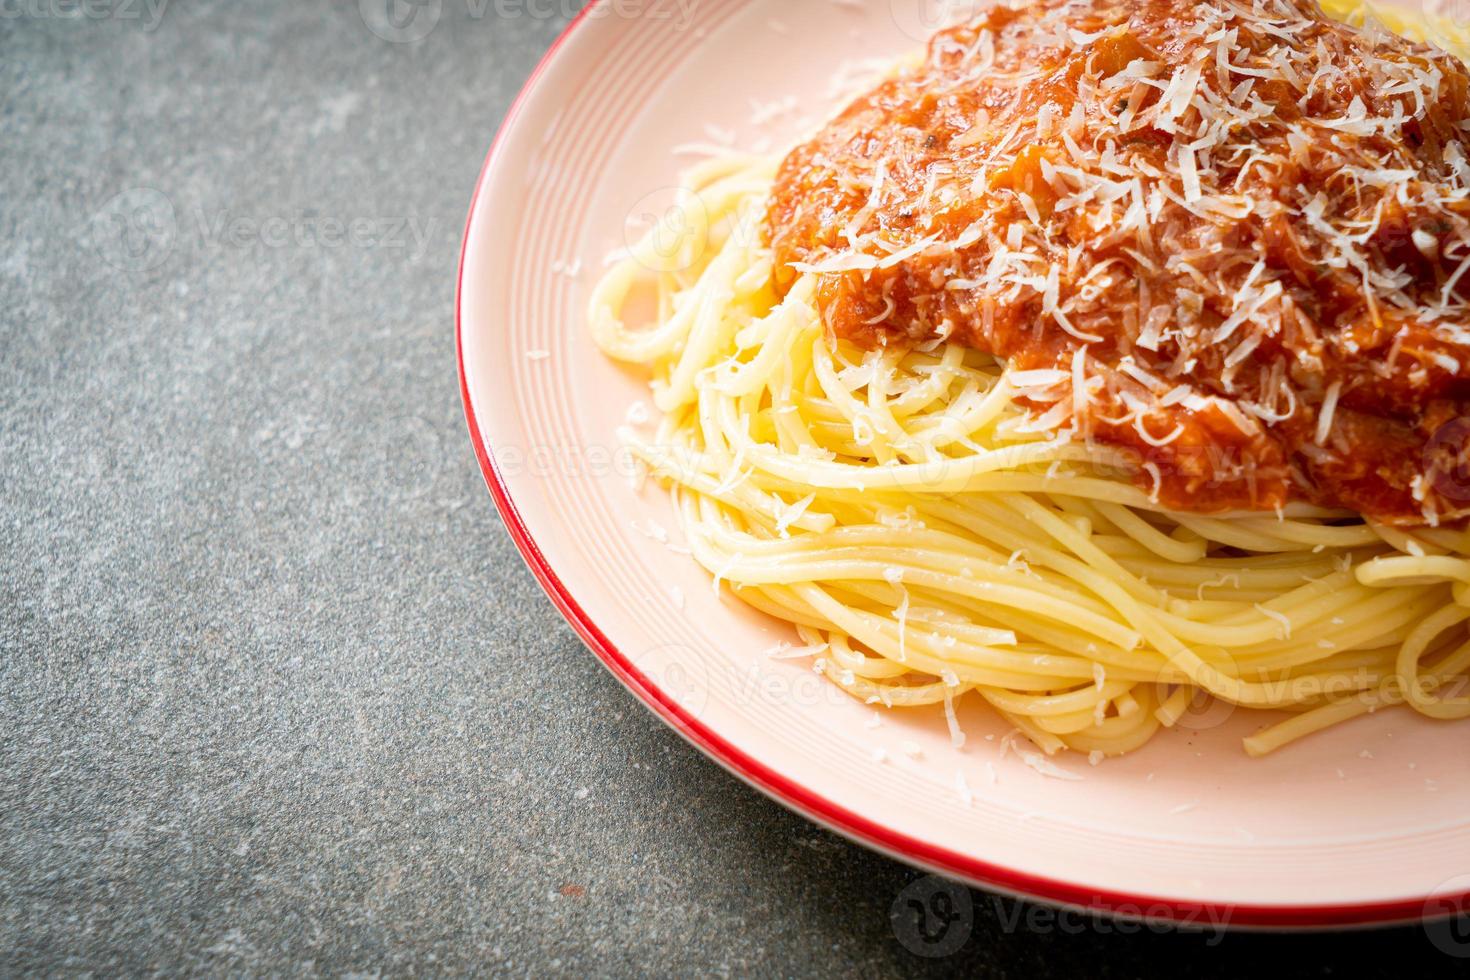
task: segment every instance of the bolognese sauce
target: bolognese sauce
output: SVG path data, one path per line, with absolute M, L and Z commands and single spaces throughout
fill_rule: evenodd
M 784 286 L 800 272 L 819 276 L 818 305 L 829 334 L 866 348 L 954 341 L 1006 360 L 1014 386 L 1042 424 L 1137 456 L 1139 484 L 1167 507 L 1200 512 L 1278 508 L 1292 499 L 1352 510 L 1389 524 L 1436 523 L 1470 515 L 1470 488 L 1455 494 L 1470 392 L 1470 79 L 1458 59 L 1388 33 L 1340 25 L 1304 0 L 1141 0 L 1043 3 L 995 7 L 933 38 L 924 59 L 860 98 L 782 163 L 766 221 Z

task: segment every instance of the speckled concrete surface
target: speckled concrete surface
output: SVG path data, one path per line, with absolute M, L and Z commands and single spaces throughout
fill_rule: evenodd
M 540 593 L 501 528 L 473 462 L 459 407 L 452 343 L 453 278 L 464 211 L 485 150 L 507 104 L 574 4 L 500 5 L 443 0 L 437 29 L 417 43 L 387 43 L 367 27 L 357 1 L 25 0 L 0 9 L 0 777 L 0 972 L 560 972 L 874 975 L 962 971 L 1009 976 L 1225 976 L 1283 957 L 1313 975 L 1463 968 L 1419 929 L 1331 938 L 1119 934 L 1116 927 L 1057 920 L 971 892 L 967 938 L 945 957 L 916 957 L 913 925 L 889 920 L 918 874 L 819 831 L 726 776 L 637 706 L 582 647 Z

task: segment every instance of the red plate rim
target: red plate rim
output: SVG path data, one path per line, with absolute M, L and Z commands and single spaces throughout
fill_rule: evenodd
M 476 207 L 501 146 L 513 128 L 525 102 L 566 41 L 585 23 L 591 10 L 608 0 L 592 0 L 568 25 L 543 56 L 512 103 L 493 140 L 472 195 L 461 250 L 455 298 L 455 343 L 461 396 L 470 438 L 487 487 L 514 543 L 535 578 L 579 637 L 627 689 L 669 726 L 722 767 L 785 807 L 862 845 L 899 860 L 994 891 L 1110 917 L 1150 919 L 1188 926 L 1221 926 L 1232 929 L 1313 929 L 1390 925 L 1445 917 L 1470 906 L 1470 891 L 1388 902 L 1338 905 L 1248 905 L 1204 902 L 1091 888 L 1022 872 L 939 847 L 888 828 L 818 795 L 731 744 L 660 691 L 601 630 L 570 593 L 540 549 L 520 515 L 480 429 L 469 393 L 463 350 L 463 290 L 466 255 Z

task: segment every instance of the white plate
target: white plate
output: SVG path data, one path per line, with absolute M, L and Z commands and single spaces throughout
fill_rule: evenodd
M 1312 738 L 1264 760 L 1248 759 L 1238 741 L 1261 720 L 1219 709 L 1159 738 L 1133 756 L 1094 768 L 1075 758 L 1060 762 L 1081 780 L 1049 779 L 998 748 L 1004 725 L 978 704 L 960 710 L 969 745 L 955 752 L 938 712 L 875 716 L 797 663 L 772 660 L 764 651 L 791 637 L 786 628 L 711 590 L 709 577 L 688 558 L 634 528 L 675 528 L 671 507 L 658 486 L 633 491 L 615 433 L 629 404 L 648 395 L 642 378 L 605 360 L 587 338 L 582 310 L 606 254 L 625 243 L 628 223 L 666 206 L 678 171 L 695 160 L 671 149 L 731 137 L 739 148 L 780 147 L 833 108 L 828 86 L 843 64 L 911 52 L 934 28 L 918 2 L 883 0 L 852 4 L 766 0 L 623 0 L 593 4 L 556 43 L 515 103 L 490 153 L 469 216 L 461 267 L 458 325 L 462 386 L 471 434 L 493 497 L 532 570 L 580 635 L 614 673 L 662 718 L 731 771 L 809 818 L 892 855 L 984 886 L 1112 914 L 1254 926 L 1318 926 L 1405 920 L 1470 906 L 1470 766 L 1466 729 L 1391 710 Z M 756 124 L 757 108 L 795 96 L 800 108 Z M 959 772 L 975 796 L 968 806 L 955 787 Z

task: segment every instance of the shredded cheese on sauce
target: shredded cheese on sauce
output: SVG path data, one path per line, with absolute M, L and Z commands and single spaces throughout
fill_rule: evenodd
M 1006 360 L 1041 432 L 1070 423 L 1075 436 L 1131 453 L 1139 481 L 1172 508 L 1271 510 L 1292 499 L 1351 509 L 1394 524 L 1470 515 L 1470 501 L 1448 499 L 1434 473 L 1452 470 L 1463 445 L 1441 446 L 1434 433 L 1470 408 L 1470 81 L 1458 59 L 1428 45 L 1331 21 L 1310 0 L 1045 0 L 992 8 L 934 37 L 925 60 L 890 77 L 787 158 L 778 174 L 767 223 L 781 276 L 816 274 L 823 320 L 835 335 L 865 348 L 952 339 Z

